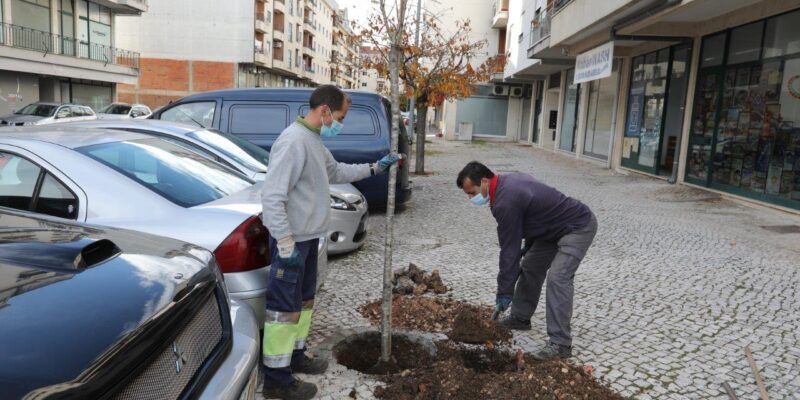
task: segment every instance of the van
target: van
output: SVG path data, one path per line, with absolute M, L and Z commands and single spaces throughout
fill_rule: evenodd
M 212 91 L 191 95 L 174 102 L 156 111 L 150 118 L 186 123 L 214 129 L 243 138 L 269 151 L 280 133 L 299 116 L 305 115 L 309 109 L 308 100 L 314 88 L 251 88 Z M 337 161 L 348 163 L 373 163 L 390 152 L 391 132 L 391 104 L 386 98 L 376 93 L 357 91 L 345 91 L 353 101 L 344 122 L 344 128 L 340 134 L 331 138 L 323 138 L 323 142 Z M 385 209 L 388 196 L 388 175 L 379 175 L 353 183 L 367 199 L 370 208 Z M 408 163 L 402 163 L 398 175 L 396 205 L 403 205 L 411 196 L 411 188 L 408 178 Z M 402 123 L 399 144 L 399 153 L 408 154 L 409 148 L 405 130 Z

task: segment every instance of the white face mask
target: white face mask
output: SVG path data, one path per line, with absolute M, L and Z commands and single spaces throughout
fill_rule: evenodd
M 487 194 L 485 197 L 483 194 L 483 185 L 481 185 L 481 189 L 480 193 L 472 197 L 470 200 L 473 204 L 478 205 L 484 205 L 490 202 L 490 198 L 488 194 L 488 188 L 487 190 Z

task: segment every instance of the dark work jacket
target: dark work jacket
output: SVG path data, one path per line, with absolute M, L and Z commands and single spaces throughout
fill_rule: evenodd
M 587 225 L 591 218 L 591 210 L 581 202 L 565 195 L 557 190 L 538 181 L 528 174 L 520 173 L 512 173 L 499 176 L 492 202 L 492 213 L 498 224 L 497 231 L 501 248 L 497 281 L 498 285 L 497 295 L 512 295 L 519 272 L 519 264 L 522 240 L 557 242 L 562 236 Z

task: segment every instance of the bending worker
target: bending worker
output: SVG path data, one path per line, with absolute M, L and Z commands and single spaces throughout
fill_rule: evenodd
M 517 330 L 531 330 L 530 320 L 538 305 L 543 283 L 547 280 L 546 305 L 546 323 L 549 340 L 543 348 L 532 356 L 539 360 L 572 357 L 572 340 L 570 323 L 573 309 L 574 279 L 575 272 L 591 244 L 597 230 L 597 221 L 591 210 L 585 205 L 524 173 L 512 173 L 498 176 L 480 162 L 469 162 L 457 176 L 457 185 L 469 196 L 472 203 L 479 205 L 489 204 L 496 220 L 499 243 L 501 247 L 497 282 L 496 311 L 501 313 L 511 306 L 510 314 L 498 322 L 501 327 Z M 525 246 L 520 249 L 524 238 Z
M 327 234 L 330 208 L 329 183 L 351 183 L 386 171 L 400 158 L 392 153 L 373 164 L 347 164 L 336 162 L 330 151 L 323 145 L 322 138 L 336 136 L 342 129 L 352 99 L 333 85 L 321 85 L 310 96 L 310 112 L 304 117 L 300 117 L 282 132 L 272 147 L 270 162 L 262 190 L 263 222 L 268 229 L 272 261 L 266 297 L 266 317 L 262 352 L 265 368 L 263 394 L 267 399 L 310 399 L 317 393 L 316 385 L 293 378 L 292 373 L 321 374 L 327 369 L 327 361 L 307 356 L 305 342 L 309 330 L 316 288 L 318 247 L 319 238 Z

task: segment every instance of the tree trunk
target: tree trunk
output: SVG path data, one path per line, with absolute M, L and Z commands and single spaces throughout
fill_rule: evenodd
M 426 135 L 428 106 L 422 106 L 417 108 L 416 112 L 415 131 L 416 136 L 415 167 L 415 174 L 419 175 L 424 174 L 425 155 L 424 152 Z

